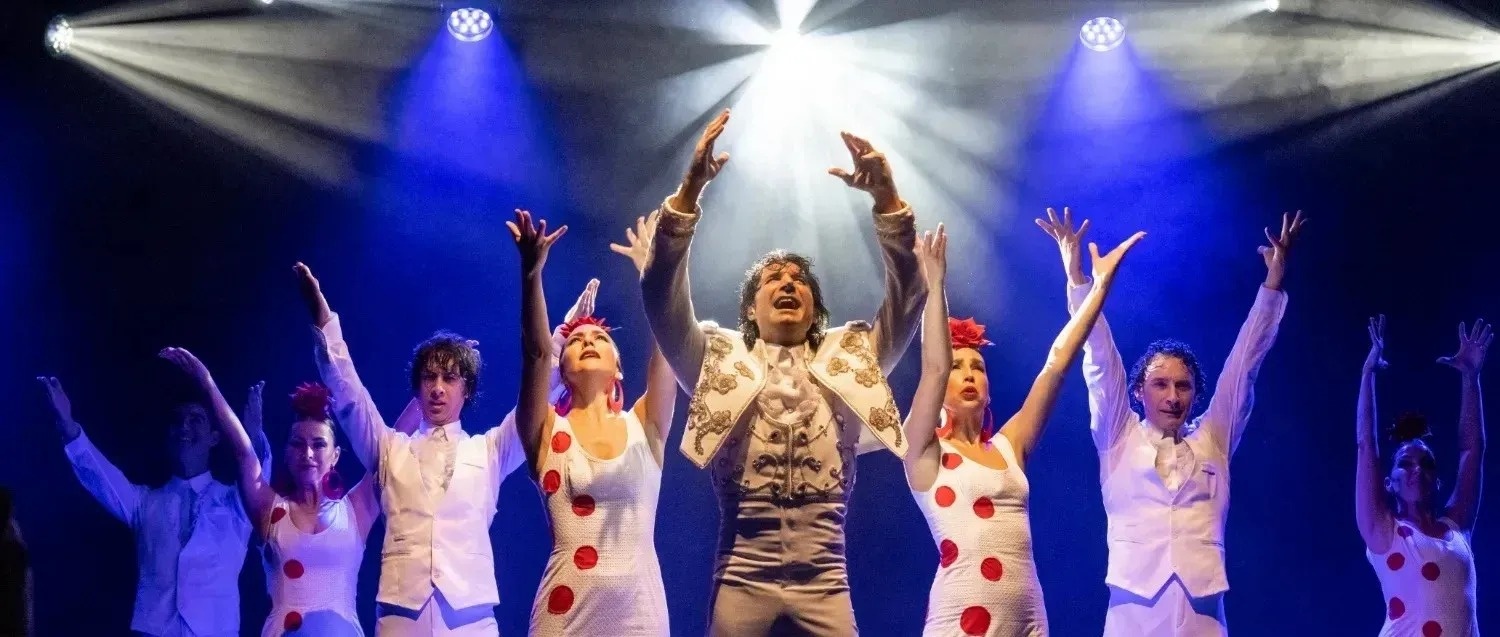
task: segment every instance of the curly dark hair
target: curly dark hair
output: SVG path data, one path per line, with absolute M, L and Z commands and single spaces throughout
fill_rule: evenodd
M 1392 465 L 1401 456 L 1405 448 L 1409 446 L 1415 446 L 1421 448 L 1432 460 L 1435 468 L 1437 458 L 1425 440 L 1432 434 L 1426 417 L 1422 413 L 1414 411 L 1407 411 L 1398 415 L 1388 429 L 1388 435 L 1395 444 L 1395 449 L 1391 456 Z
M 1135 396 L 1143 390 L 1147 366 L 1159 355 L 1178 359 L 1188 368 L 1193 378 L 1195 391 L 1193 404 L 1188 406 L 1189 416 L 1202 399 L 1205 392 L 1206 382 L 1202 369 L 1194 352 L 1186 343 L 1173 339 L 1160 339 L 1149 344 L 1144 352 L 1133 365 L 1130 374 L 1130 398 L 1132 405 L 1142 409 L 1145 408 Z
M 764 255 L 747 269 L 740 287 L 739 328 L 747 346 L 753 348 L 760 335 L 758 327 L 749 317 L 760 283 L 761 276 L 766 267 L 775 266 L 797 265 L 801 272 L 803 280 L 809 287 L 814 306 L 813 322 L 808 331 L 807 340 L 815 349 L 820 346 L 829 324 L 829 313 L 824 301 L 820 285 L 814 272 L 810 258 L 783 250 L 775 250 Z
M 412 390 L 414 394 L 420 391 L 422 380 L 422 374 L 428 365 L 435 365 L 443 369 L 454 368 L 466 382 L 465 399 L 473 398 L 478 393 L 480 372 L 482 367 L 482 360 L 479 352 L 466 338 L 449 331 L 438 331 L 431 337 L 419 344 L 414 350 L 408 369 Z

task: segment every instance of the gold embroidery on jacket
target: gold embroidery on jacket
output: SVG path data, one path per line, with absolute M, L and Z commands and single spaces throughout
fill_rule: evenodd
M 725 395 L 737 387 L 737 380 L 733 375 L 721 373 L 719 369 L 725 359 L 733 350 L 733 345 L 727 337 L 716 333 L 709 335 L 707 351 L 703 363 L 700 382 L 689 405 L 687 428 L 695 431 L 694 440 L 695 452 L 704 454 L 703 439 L 711 434 L 722 435 L 728 432 L 732 425 L 729 410 L 711 411 L 704 400 L 704 392 L 711 390 Z M 748 367 L 741 371 L 749 378 Z M 737 369 L 744 365 L 737 362 Z
M 863 366 L 855 371 L 855 381 L 867 388 L 873 388 L 876 384 L 880 384 L 887 399 L 887 405 L 871 409 L 868 420 L 869 425 L 878 432 L 892 433 L 897 445 L 902 444 L 903 436 L 899 415 L 894 403 L 891 391 L 875 357 L 867 345 L 868 341 L 859 333 L 851 331 L 845 333 L 840 340 L 840 346 L 844 351 L 858 359 Z M 831 374 L 834 363 L 842 359 L 835 358 L 829 365 Z

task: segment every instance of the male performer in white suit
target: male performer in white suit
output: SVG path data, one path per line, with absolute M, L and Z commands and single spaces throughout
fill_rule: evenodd
M 1100 316 L 1084 346 L 1083 369 L 1090 405 L 1092 434 L 1098 452 L 1109 552 L 1106 582 L 1111 593 L 1104 631 L 1106 637 L 1208 637 L 1228 634 L 1222 599 L 1229 588 L 1224 561 L 1224 528 L 1230 496 L 1230 462 L 1253 407 L 1253 386 L 1261 364 L 1273 344 L 1288 298 L 1281 288 L 1288 251 L 1303 222 L 1299 213 L 1295 219 L 1284 218 L 1279 239 L 1266 232 L 1270 245 L 1260 248 L 1268 272 L 1225 363 L 1206 410 L 1196 419 L 1188 420 L 1204 386 L 1204 376 L 1193 352 L 1178 340 L 1161 340 L 1150 344 L 1128 377 L 1107 322 Z M 1088 224 L 1075 231 L 1070 219 L 1039 223 L 1058 242 L 1069 281 L 1069 311 L 1076 312 L 1092 286 L 1082 272 L 1080 238 Z M 1141 415 L 1132 409 L 1132 401 L 1141 405 Z
M 156 637 L 234 637 L 240 630 L 238 581 L 252 527 L 237 488 L 214 480 L 209 471 L 212 450 L 220 437 L 202 403 L 183 403 L 174 410 L 178 420 L 169 429 L 166 441 L 172 453 L 173 477 L 162 486 L 151 488 L 131 482 L 92 442 L 73 418 L 70 401 L 57 377 L 37 378 L 47 390 L 67 456 L 82 485 L 115 517 L 129 525 L 135 533 L 139 575 L 131 628 L 136 635 Z M 262 428 L 260 391 L 264 384 L 253 386 L 244 421 L 265 475 L 269 475 L 271 458 Z
M 874 198 L 874 222 L 886 265 L 886 297 L 872 326 L 861 322 L 829 330 L 820 289 L 806 258 L 777 250 L 753 265 L 741 287 L 740 332 L 698 323 L 692 307 L 687 272 L 689 245 L 699 217 L 698 196 L 727 160 L 727 155 L 714 156 L 713 145 L 729 118 L 726 110 L 707 126 L 681 188 L 661 208 L 651 261 L 640 281 L 651 327 L 682 387 L 693 391 L 681 449 L 700 468 L 709 468 L 721 504 L 721 526 L 710 634 L 740 637 L 771 634 L 856 635 L 844 555 L 844 526 L 847 502 L 852 491 L 857 451 L 886 448 L 900 456 L 906 449 L 899 418 L 885 376 L 911 341 L 926 294 L 913 251 L 915 235 L 913 214 L 896 193 L 885 158 L 863 140 L 844 133 L 844 141 L 855 162 L 855 172 L 829 171 Z
M 475 344 L 453 333 L 441 332 L 417 346 L 410 368 L 411 389 L 422 407 L 423 423 L 410 437 L 387 427 L 355 370 L 337 315 L 332 312 L 309 268 L 300 263 L 295 267 L 319 340 L 318 361 L 322 378 L 332 393 L 337 420 L 344 429 L 357 456 L 378 481 L 387 523 L 377 598 L 377 634 L 383 637 L 446 635 L 485 636 L 499 635 L 493 607 L 499 603 L 489 531 L 503 478 L 525 461 L 511 418 L 479 436 L 469 436 L 460 425 L 461 409 L 478 388 L 480 360 Z

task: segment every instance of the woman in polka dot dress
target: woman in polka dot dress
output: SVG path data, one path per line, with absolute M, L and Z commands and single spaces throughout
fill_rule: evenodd
M 329 413 L 330 393 L 319 384 L 303 384 L 291 396 L 295 420 L 283 452 L 283 465 L 274 468 L 274 476 L 265 476 L 244 427 L 216 387 L 203 364 L 186 350 L 170 348 L 162 354 L 208 387 L 220 436 L 229 443 L 236 460 L 242 497 L 262 544 L 262 557 L 273 607 L 262 628 L 261 637 L 293 636 L 356 637 L 364 635 L 355 611 L 356 583 L 368 533 L 380 511 L 372 480 L 365 479 L 346 493 L 335 469 L 340 454 Z M 396 429 L 410 433 L 420 423 L 420 412 L 414 400 L 397 420 Z M 260 419 L 262 382 L 252 387 L 246 418 Z
M 517 211 L 516 221 L 508 224 L 521 254 L 523 338 L 522 390 L 517 407 L 517 425 L 531 473 L 543 493 L 555 543 L 533 606 L 530 633 L 539 636 L 606 635 L 625 637 L 663 636 L 669 634 L 666 600 L 654 543 L 654 527 L 661 477 L 663 447 L 671 420 L 676 387 L 672 372 L 657 350 L 648 365 L 647 393 L 629 410 L 625 410 L 619 352 L 602 319 L 584 315 L 566 323 L 559 332 L 563 341 L 557 364 L 563 392 L 553 405 L 548 403 L 552 348 L 541 277 L 547 252 L 566 227 L 547 235 L 545 222 L 534 228 L 528 213 Z M 628 232 L 629 245 L 611 247 L 632 258 L 639 270 L 644 267 L 651 232 L 647 220 L 639 219 L 635 231 Z
M 1048 634 L 1047 616 L 1032 554 L 1029 514 L 1029 487 L 1023 468 L 1044 426 L 1064 376 L 1099 315 L 1121 257 L 1143 235 L 1136 235 L 1102 258 L 1092 244 L 1094 275 L 1099 283 L 1053 343 L 1046 362 L 1019 411 L 994 434 L 985 364 L 977 348 L 990 344 L 983 336 L 984 328 L 971 320 L 948 319 L 945 294 L 946 238 L 941 225 L 935 234 L 929 233 L 918 239 L 916 253 L 930 289 L 924 313 L 921 378 L 905 427 L 911 445 L 904 461 L 908 483 L 938 546 L 939 563 L 929 598 L 924 634 L 928 637 L 973 635 L 1038 637 Z
M 1381 477 L 1376 436 L 1375 372 L 1387 366 L 1383 358 L 1385 320 L 1383 316 L 1370 320 L 1369 332 L 1373 344 L 1364 364 L 1357 411 L 1356 521 L 1366 546 L 1366 554 L 1379 579 L 1384 597 L 1385 620 L 1379 635 L 1398 637 L 1467 637 L 1479 635 L 1476 613 L 1476 581 L 1471 540 L 1480 499 L 1484 441 L 1479 376 L 1492 336 L 1486 323 L 1478 320 L 1471 331 L 1460 325 L 1458 353 L 1437 361 L 1459 371 L 1461 384 L 1459 460 L 1457 483 L 1445 507 L 1439 510 L 1434 499 L 1440 483 L 1434 453 L 1422 439 L 1429 433 L 1424 418 L 1410 413 L 1398 419 L 1391 433 L 1397 445 L 1389 475 Z

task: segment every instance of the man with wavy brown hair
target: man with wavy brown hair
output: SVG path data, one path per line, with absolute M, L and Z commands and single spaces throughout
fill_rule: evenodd
M 681 449 L 698 467 L 710 469 L 721 507 L 721 526 L 710 627 L 711 635 L 817 634 L 848 635 L 857 634 L 845 566 L 844 529 L 857 452 L 885 448 L 902 456 L 906 443 L 885 377 L 911 341 L 926 294 L 913 251 L 915 234 L 913 213 L 897 194 L 886 158 L 864 140 L 844 132 L 842 138 L 856 165 L 852 174 L 836 167 L 828 172 L 874 198 L 873 219 L 886 265 L 884 301 L 872 325 L 860 321 L 829 330 L 820 288 L 807 258 L 779 251 L 770 253 L 751 268 L 741 289 L 739 332 L 697 321 L 689 294 L 687 255 L 700 214 L 698 196 L 729 158 L 714 154 L 714 144 L 730 117 L 727 110 L 708 123 L 681 187 L 661 208 L 650 261 L 640 283 L 652 329 L 681 386 L 694 388 Z

